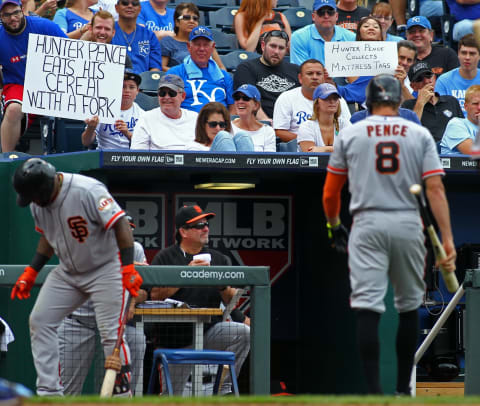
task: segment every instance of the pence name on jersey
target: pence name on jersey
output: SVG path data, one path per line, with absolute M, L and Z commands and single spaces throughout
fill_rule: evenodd
M 117 242 L 112 228 L 118 219 L 124 216 L 124 212 L 110 194 L 104 184 L 95 179 L 77 174 L 61 173 L 63 177 L 63 182 L 59 193 L 55 200 L 45 209 L 32 203 L 30 207 L 34 220 L 36 230 L 44 235 L 54 250 L 60 261 L 59 267 L 65 271 L 84 273 L 96 269 L 108 263 L 117 263 L 120 269 Z

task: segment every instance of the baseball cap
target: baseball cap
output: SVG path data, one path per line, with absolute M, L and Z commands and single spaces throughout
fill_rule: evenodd
M 426 17 L 422 16 L 414 16 L 407 21 L 407 30 L 414 26 L 420 26 L 424 28 L 426 28 L 430 30 L 432 29 L 430 22 Z
M 423 74 L 429 72 L 429 73 L 433 73 L 427 62 L 418 62 L 411 66 L 411 67 L 408 73 L 408 77 L 410 81 L 410 82 L 414 82 Z
M 175 220 L 176 228 L 178 229 L 186 225 L 194 222 L 204 218 L 208 219 L 213 217 L 216 215 L 213 213 L 205 213 L 197 204 L 192 206 L 184 206 L 179 209 L 176 215 Z
M 340 95 L 337 90 L 335 86 L 329 83 L 323 83 L 316 87 L 313 94 L 313 100 L 315 100 L 319 98 L 323 100 L 324 100 L 330 96 L 330 95 L 335 94 L 339 96 L 340 98 Z
M 317 11 L 319 9 L 323 7 L 330 7 L 334 9 L 335 11 L 337 8 L 337 6 L 335 0 L 315 0 L 313 6 L 313 11 Z
M 141 77 L 132 70 L 127 68 L 124 72 L 124 80 L 132 80 L 136 82 L 137 86 L 139 86 L 141 82 Z
M 189 36 L 189 41 L 191 41 L 197 38 L 203 37 L 209 39 L 207 40 L 213 41 L 213 35 L 210 29 L 205 26 L 198 26 L 192 30 Z
M 248 84 L 243 84 L 234 91 L 234 94 L 238 92 L 242 93 L 247 96 L 259 102 L 260 102 L 261 98 L 260 92 L 259 91 L 254 85 Z
M 158 83 L 158 87 L 159 89 L 163 87 L 165 87 L 173 90 L 179 92 L 183 92 L 184 90 L 184 83 L 182 79 L 182 78 L 177 75 L 173 74 L 168 74 L 164 76 L 163 76 Z
M 22 7 L 22 4 L 20 0 L 3 0 L 0 5 L 0 10 L 2 10 L 5 5 L 10 4 L 16 5 Z

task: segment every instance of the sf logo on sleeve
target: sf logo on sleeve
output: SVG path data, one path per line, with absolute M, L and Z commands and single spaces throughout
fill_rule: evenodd
M 68 218 L 68 224 L 71 231 L 72 236 L 80 243 L 84 243 L 89 234 L 87 226 L 87 221 L 81 216 L 76 216 Z

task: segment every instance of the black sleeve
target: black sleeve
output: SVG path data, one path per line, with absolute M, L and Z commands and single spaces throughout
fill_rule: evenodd
M 254 71 L 251 65 L 246 62 L 239 64 L 236 71 L 235 71 L 233 79 L 233 83 L 234 89 L 236 89 L 243 84 L 250 84 L 255 85 L 255 78 Z
M 457 99 L 454 97 L 452 97 L 454 105 L 455 105 L 455 115 L 453 116 L 460 118 L 465 118 L 464 114 Z
M 413 110 L 414 105 L 415 107 L 416 99 L 410 99 L 412 100 L 407 100 L 402 103 L 401 107 L 404 108 L 411 110 Z
M 461 64 L 459 64 L 459 60 L 457 54 L 457 53 L 450 48 L 445 48 L 448 50 L 447 61 L 447 71 L 449 71 L 456 68 Z

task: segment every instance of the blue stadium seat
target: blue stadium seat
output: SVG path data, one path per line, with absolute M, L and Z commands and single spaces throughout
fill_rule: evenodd
M 216 49 L 219 54 L 225 54 L 238 49 L 239 48 L 236 35 L 223 32 L 219 29 L 213 28 L 211 29 L 215 43 Z
M 277 143 L 277 152 L 298 152 L 297 138 L 296 140 L 296 138 L 287 142 L 283 142 Z
M 76 120 L 54 117 L 41 117 L 40 122 L 41 136 L 43 149 L 47 154 L 73 152 L 76 151 L 81 151 L 86 149 L 81 142 L 81 135 L 85 128 L 85 123 L 80 120 Z
M 158 84 L 162 76 L 164 76 L 166 73 L 162 71 L 146 71 L 140 74 L 141 78 L 141 83 L 139 87 L 141 91 L 147 95 L 156 97 L 158 89 Z
M 223 31 L 229 33 L 233 33 L 233 23 L 234 17 L 238 11 L 239 7 L 237 6 L 228 6 L 217 10 L 208 12 L 208 16 L 209 24 L 212 28 L 219 28 Z
M 291 7 L 282 11 L 282 12 L 287 19 L 291 27 L 292 32 L 296 30 L 312 23 L 312 11 L 308 9 L 301 7 Z
M 254 59 L 260 57 L 259 53 L 254 52 L 250 52 L 242 50 L 236 50 L 223 55 L 219 55 L 227 71 L 234 72 L 239 64 L 250 59 Z
M 286 9 L 287 9 L 291 7 L 299 7 L 299 3 L 298 0 L 278 0 L 277 3 L 275 10 L 282 11 L 282 12 Z
M 197 0 L 195 3 L 199 10 L 206 11 L 213 11 L 217 10 L 226 6 L 236 6 L 236 1 L 234 0 Z

